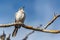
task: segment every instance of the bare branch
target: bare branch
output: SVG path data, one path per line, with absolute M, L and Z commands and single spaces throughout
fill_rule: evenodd
M 24 25 L 24 27 L 22 24 L 23 27 L 31 30 L 43 32 L 48 33 L 60 33 L 60 30 L 49 30 L 38 28 L 33 28 L 32 26 L 28 26 Z
M 6 35 L 3 30 L 3 33 L 0 37 L 1 40 L 5 40 L 6 36 Z
M 0 27 L 9 27 L 7 26 L 11 27 L 9 26 L 14 26 L 18 24 L 27 29 L 38 31 L 50 33 L 60 33 L 60 30 L 49 30 L 38 28 L 33 28 L 33 26 L 28 26 L 24 24 L 20 23 L 12 23 L 10 24 L 3 24 L 1 25 L 0 23 Z
M 60 33 L 60 30 L 46 30 L 46 28 L 50 25 L 59 17 L 60 17 L 60 15 L 56 15 L 58 16 L 53 16 L 55 17 L 51 20 L 53 21 L 51 21 L 46 25 L 45 29 L 37 28 L 33 28 L 33 26 L 29 26 L 21 23 L 22 22 L 17 23 L 13 23 L 7 24 L 0 24 L 0 27 L 5 27 L 3 28 L 8 27 L 9 27 L 17 25 L 21 25 L 23 27 L 27 29 L 38 31 L 50 33 Z
M 21 23 L 12 23 L 10 24 L 0 24 L 0 27 L 5 27 L 3 28 L 10 26 L 8 27 L 13 26 L 18 25 L 18 24 L 27 29 L 38 31 L 50 33 L 60 33 L 60 30 L 49 30 L 38 28 L 33 28 L 33 26 L 29 26 Z
M 9 34 L 9 36 L 5 39 L 8 40 L 12 40 L 10 38 L 11 34 Z
M 25 36 L 26 37 L 21 40 L 27 40 L 28 36 L 32 34 L 33 33 L 35 32 L 33 31 L 31 32 Z
M 17 25 L 22 25 L 22 23 L 18 22 L 20 23 L 14 23 L 4 24 L 0 24 L 0 27 L 5 28 L 5 27 L 9 27 Z
M 60 17 L 60 15 L 55 15 L 51 21 L 47 23 L 47 25 L 43 28 L 45 29 L 50 25 L 59 17 Z
M 35 32 L 34 29 L 33 31 L 26 35 L 25 38 L 21 39 L 23 40 L 27 40 L 27 39 L 29 36 L 30 35 Z M 39 28 L 43 25 L 41 25 L 36 28 Z

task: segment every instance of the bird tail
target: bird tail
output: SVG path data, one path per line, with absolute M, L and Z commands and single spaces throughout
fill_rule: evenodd
M 12 34 L 12 37 L 15 37 L 17 34 L 19 28 L 21 28 L 21 26 L 20 25 L 16 25 L 14 30 Z
M 14 38 L 17 34 L 18 30 L 19 29 L 15 27 L 14 31 L 13 31 L 12 35 Z

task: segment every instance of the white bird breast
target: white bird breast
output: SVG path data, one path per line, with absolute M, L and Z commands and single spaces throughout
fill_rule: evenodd
M 17 12 L 16 15 L 16 20 L 22 20 L 24 17 L 24 12 Z

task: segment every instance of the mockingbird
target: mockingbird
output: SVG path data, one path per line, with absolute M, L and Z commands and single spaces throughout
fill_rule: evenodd
M 22 22 L 20 23 L 24 23 L 25 18 L 24 7 L 22 7 L 16 12 L 15 19 L 16 24 L 17 23 Z M 21 28 L 21 25 L 15 25 L 15 28 L 13 32 L 12 36 L 16 36 L 17 33 L 19 28 Z

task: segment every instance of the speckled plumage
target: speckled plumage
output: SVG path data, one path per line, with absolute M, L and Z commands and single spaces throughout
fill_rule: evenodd
M 20 8 L 16 13 L 15 18 L 15 22 L 19 22 L 24 23 L 25 17 L 24 9 L 22 8 Z M 16 36 L 18 30 L 21 26 L 20 25 L 16 25 L 14 30 L 12 36 Z

